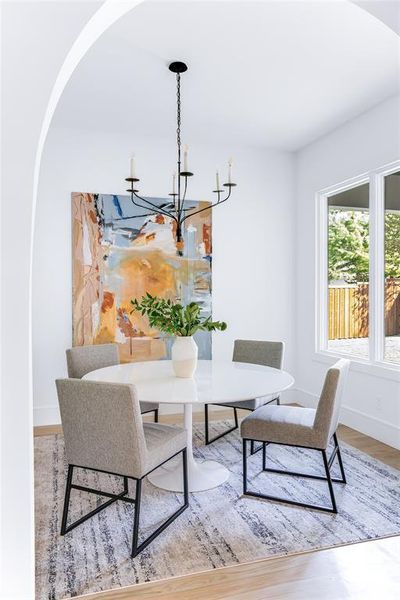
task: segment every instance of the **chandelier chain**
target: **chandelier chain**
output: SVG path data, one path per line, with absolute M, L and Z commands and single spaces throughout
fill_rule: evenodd
M 180 157 L 181 139 L 181 102 L 180 81 L 180 73 L 177 73 L 177 128 L 176 133 L 177 131 L 177 138 L 178 154 Z

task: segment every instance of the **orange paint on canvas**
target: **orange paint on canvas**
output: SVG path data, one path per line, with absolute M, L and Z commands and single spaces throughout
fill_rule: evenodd
M 147 317 L 132 311 L 131 299 L 140 298 L 147 292 L 155 295 L 185 302 L 193 300 L 201 303 L 206 315 L 211 314 L 211 215 L 209 210 L 187 220 L 185 256 L 177 256 L 175 238 L 176 223 L 163 215 L 143 216 L 143 210 L 133 208 L 128 197 L 74 193 L 72 197 L 73 259 L 73 337 L 74 345 L 115 342 L 119 345 L 121 362 L 136 360 L 152 360 L 165 357 L 167 350 L 167 340 L 149 325 Z M 200 339 L 200 350 L 206 359 L 211 354 L 211 336 Z M 200 202 L 197 207 L 207 207 L 206 203 Z

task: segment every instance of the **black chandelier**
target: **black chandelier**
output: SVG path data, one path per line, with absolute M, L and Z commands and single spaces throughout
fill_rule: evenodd
M 216 189 L 212 191 L 218 198 L 208 206 L 197 210 L 193 207 L 185 206 L 188 178 L 194 175 L 188 169 L 188 152 L 186 146 L 184 150 L 184 158 L 183 171 L 181 166 L 181 76 L 188 68 L 184 62 L 172 62 L 169 66 L 169 70 L 176 74 L 177 90 L 177 162 L 177 172 L 173 174 L 173 188 L 170 194 L 172 201 L 158 207 L 148 199 L 140 195 L 136 185 L 141 180 L 136 177 L 135 158 L 131 158 L 131 175 L 125 179 L 132 186 L 127 190 L 131 195 L 131 199 L 134 205 L 146 210 L 150 214 L 158 214 L 171 218 L 176 224 L 176 244 L 179 255 L 183 250 L 183 224 L 188 218 L 219 205 L 228 200 L 235 185 L 232 181 L 232 158 L 228 163 L 228 180 L 221 188 L 218 170 L 216 174 Z M 221 196 L 225 191 L 226 197 Z

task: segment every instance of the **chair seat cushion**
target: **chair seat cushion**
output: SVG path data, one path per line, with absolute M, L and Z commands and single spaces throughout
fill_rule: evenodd
M 260 408 L 246 417 L 241 424 L 241 437 L 249 439 L 316 448 L 321 448 L 321 440 L 317 432 L 313 427 L 316 412 L 314 409 L 288 406 L 267 405 Z
M 163 462 L 186 447 L 187 443 L 186 430 L 180 427 L 156 423 L 148 423 L 144 422 L 143 426 L 148 455 L 146 470 L 148 472 L 158 466 Z
M 141 414 L 145 414 L 145 413 L 159 409 L 159 404 L 155 403 L 147 402 L 140 402 L 140 408 Z
M 253 411 L 264 405 L 270 403 L 278 398 L 272 394 L 267 396 L 259 398 L 249 400 L 245 400 L 237 402 L 229 402 L 218 404 L 218 406 L 226 406 L 228 407 L 249 410 Z

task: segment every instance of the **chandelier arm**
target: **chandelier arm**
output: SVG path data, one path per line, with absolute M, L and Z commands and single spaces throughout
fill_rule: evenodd
M 134 205 L 150 212 L 147 213 L 147 215 L 141 215 L 144 216 L 150 216 L 154 214 L 155 214 L 154 210 L 149 207 L 144 206 L 140 204 L 133 199 L 133 197 L 131 197 L 131 200 Z M 128 218 L 132 218 L 136 217 L 136 215 L 134 217 L 130 217 Z
M 118 218 L 113 219 L 113 221 L 117 222 L 127 220 L 143 217 L 151 216 L 151 215 L 155 213 L 151 212 L 147 212 L 147 213 Z M 133 203 L 134 205 L 142 208 L 146 210 L 150 210 L 143 207 L 136 203 Z
M 173 214 L 166 210 L 159 207 L 151 202 L 145 198 L 140 196 L 135 192 L 133 192 L 133 195 L 140 200 L 145 202 L 153 208 L 156 212 L 157 213 L 162 214 L 171 218 L 177 221 L 176 217 Z M 148 209 L 148 207 L 140 205 L 134 202 L 132 196 L 131 200 L 132 198 L 133 203 L 142 208 Z
M 185 178 L 184 191 L 182 201 L 181 210 L 189 210 L 184 208 L 184 204 L 186 196 L 187 188 L 187 181 L 188 177 L 186 175 Z
M 145 215 L 135 215 L 129 218 L 134 218 L 138 216 L 150 216 L 156 214 L 161 214 L 170 217 L 176 221 L 175 217 L 167 213 L 152 209 L 146 206 L 144 206 L 136 202 L 132 199 L 131 199 L 134 205 L 148 211 Z
M 185 208 L 181 208 L 181 213 L 185 213 L 191 210 L 193 210 L 194 207 L 187 207 Z
M 206 210 L 209 210 L 218 205 L 223 203 L 228 200 L 231 194 L 231 187 L 227 196 L 227 197 L 222 200 L 219 200 L 209 206 L 205 207 L 190 214 L 185 215 L 181 221 L 182 223 L 188 218 L 198 214 Z

